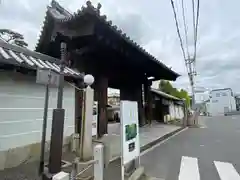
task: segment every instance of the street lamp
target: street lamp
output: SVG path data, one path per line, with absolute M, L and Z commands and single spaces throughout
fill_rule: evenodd
M 87 86 L 91 86 L 94 82 L 94 77 L 92 75 L 88 74 L 84 76 L 84 82 Z

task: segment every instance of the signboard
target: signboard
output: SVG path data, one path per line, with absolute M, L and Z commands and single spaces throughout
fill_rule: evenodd
M 42 68 L 37 70 L 37 74 L 36 83 L 40 84 L 49 85 L 57 86 L 59 85 L 60 77 L 59 73 L 56 72 L 50 69 L 44 68 L 46 69 Z
M 140 154 L 139 132 L 138 112 L 138 106 L 136 101 L 121 101 L 120 106 L 121 127 L 121 137 L 122 157 L 122 164 L 125 165 L 135 159 L 139 158 Z
M 98 106 L 94 104 L 93 109 L 93 113 L 92 128 L 92 136 L 97 136 L 97 125 L 98 111 Z

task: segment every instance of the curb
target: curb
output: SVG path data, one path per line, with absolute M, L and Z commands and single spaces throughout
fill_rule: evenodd
M 187 127 L 184 127 L 180 128 L 165 135 L 145 145 L 140 148 L 140 152 L 143 152 L 149 149 L 155 145 L 168 138 L 185 129 Z
M 140 148 L 140 153 L 141 153 L 151 148 L 157 144 L 176 134 L 181 132 L 182 131 L 186 129 L 188 129 L 188 127 L 182 127 L 165 135 L 145 145 L 141 147 Z M 110 160 L 109 163 L 113 162 L 120 159 L 122 157 L 120 156 L 116 157 L 115 157 Z

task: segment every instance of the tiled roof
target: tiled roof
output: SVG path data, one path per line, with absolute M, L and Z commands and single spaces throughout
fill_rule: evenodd
M 182 101 L 182 99 L 176 97 L 166 93 L 156 89 L 154 89 L 152 87 L 151 91 L 157 94 L 166 98 L 175 100 Z
M 60 65 L 60 60 L 55 58 L 50 57 L 46 55 L 32 51 L 29 50 L 29 49 L 10 44 L 3 41 L 0 41 L 0 63 L 5 64 L 10 64 L 16 66 L 23 67 L 31 69 L 36 70 L 39 68 L 49 68 L 57 72 L 60 72 L 60 68 L 59 63 Z M 66 76 L 70 76 L 78 78 L 82 78 L 82 74 L 76 70 L 68 67 L 65 67 L 64 71 L 64 75 Z
M 58 3 L 54 0 L 52 0 L 51 6 L 52 7 L 48 6 L 46 15 L 44 23 L 39 40 L 36 46 L 36 50 L 40 44 L 43 40 L 44 38 L 44 34 L 45 34 L 47 30 L 47 26 L 49 22 L 49 15 L 54 18 L 54 21 L 61 23 L 67 23 L 77 20 L 75 19 L 79 19 L 87 14 L 89 14 L 93 15 L 98 18 L 98 20 L 105 24 L 106 25 L 113 31 L 127 42 L 137 49 L 142 53 L 147 56 L 153 61 L 154 61 L 160 65 L 165 69 L 169 71 L 178 77 L 179 75 L 164 64 L 158 60 L 138 44 L 132 40 L 131 40 L 129 36 L 128 36 L 120 30 L 117 26 L 112 24 L 112 21 L 108 20 L 106 15 L 101 15 L 100 12 L 101 4 L 98 4 L 97 8 L 96 8 L 92 5 L 90 1 L 86 1 L 86 7 L 82 6 L 81 10 L 78 10 L 76 13 L 72 14 L 67 11 Z

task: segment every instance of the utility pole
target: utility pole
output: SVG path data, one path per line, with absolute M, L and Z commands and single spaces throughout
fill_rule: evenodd
M 195 63 L 195 59 L 188 57 L 189 58 L 185 59 L 185 63 L 187 68 L 188 76 L 189 76 L 190 84 L 192 92 L 192 108 L 194 108 L 195 104 L 195 97 L 194 82 L 194 77 L 196 76 Z

